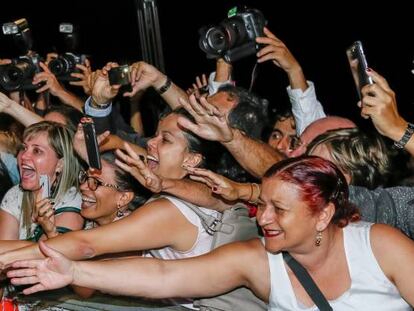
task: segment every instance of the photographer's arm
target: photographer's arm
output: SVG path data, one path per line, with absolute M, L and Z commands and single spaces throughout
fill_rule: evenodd
M 35 92 L 42 93 L 48 90 L 52 95 L 58 97 L 62 103 L 69 105 L 75 108 L 81 112 L 84 104 L 83 100 L 82 100 L 75 95 L 64 88 L 59 82 L 56 77 L 49 69 L 44 63 L 40 62 L 40 66 L 43 70 L 43 72 L 36 74 L 33 79 L 33 84 L 38 84 L 44 82 L 45 84 Z
M 266 37 L 260 37 L 256 39 L 257 42 L 266 45 L 266 46 L 257 53 L 259 63 L 271 60 L 276 66 L 282 68 L 288 76 L 290 85 L 287 90 L 292 106 L 292 110 L 296 123 L 296 129 L 298 137 L 309 124 L 316 120 L 326 116 L 322 106 L 317 99 L 314 85 L 311 81 L 307 81 L 299 63 L 284 43 L 279 39 L 265 27 L 264 30 Z

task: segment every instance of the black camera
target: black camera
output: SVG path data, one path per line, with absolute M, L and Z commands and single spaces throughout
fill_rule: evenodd
M 18 49 L 20 53 L 25 54 L 23 55 L 12 59 L 11 64 L 0 65 L 0 85 L 7 91 L 27 90 L 36 89 L 40 86 L 38 85 L 33 85 L 32 81 L 35 74 L 41 71 L 39 64 L 41 60 L 38 54 L 32 51 L 31 52 L 32 45 L 32 41 L 30 29 L 27 21 L 24 17 L 14 22 L 6 23 L 2 25 L 3 34 L 9 36 L 13 39 L 14 43 Z
M 32 81 L 35 74 L 41 71 L 41 69 L 39 65 L 40 59 L 39 55 L 35 53 L 31 53 L 28 55 L 20 56 L 12 60 L 11 64 L 0 65 L 0 84 L 6 91 L 29 90 L 37 89 L 40 85 L 33 85 Z
M 124 65 L 122 66 L 111 68 L 108 72 L 108 76 L 110 85 L 122 85 L 122 86 L 131 84 L 130 83 L 130 69 L 128 65 Z
M 48 67 L 53 74 L 55 75 L 58 80 L 65 81 L 74 81 L 79 79 L 70 76 L 71 73 L 75 72 L 79 72 L 76 66 L 78 64 L 85 64 L 86 55 L 79 55 L 69 52 L 67 52 L 53 59 L 49 62 Z
M 53 59 L 49 62 L 48 67 L 58 80 L 63 81 L 77 81 L 77 78 L 71 77 L 71 73 L 78 72 L 79 74 L 80 70 L 75 66 L 78 64 L 85 64 L 86 55 L 76 53 L 79 43 L 79 33 L 78 28 L 71 23 L 60 23 L 59 26 L 60 41 L 59 44 L 59 50 L 63 50 L 67 52 L 62 53 L 56 58 Z
M 199 47 L 206 53 L 208 58 L 223 58 L 228 62 L 232 62 L 253 54 L 259 49 L 259 45 L 255 41 L 256 37 L 264 36 L 263 29 L 267 23 L 262 12 L 256 9 L 246 8 L 239 9 L 236 7 L 228 11 L 228 18 L 224 20 L 217 26 L 200 28 L 200 32 Z

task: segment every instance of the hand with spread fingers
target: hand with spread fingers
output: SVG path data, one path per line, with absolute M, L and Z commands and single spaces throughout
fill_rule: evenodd
M 92 87 L 90 84 L 91 80 L 90 77 L 92 73 L 91 65 L 89 60 L 85 58 L 85 63 L 83 64 L 77 64 L 76 67 L 81 71 L 80 73 L 74 72 L 76 73 L 71 73 L 71 76 L 80 80 L 78 81 L 70 81 L 69 84 L 82 87 L 85 93 L 85 94 L 90 96 L 92 93 Z
M 144 154 L 139 155 L 133 151 L 133 149 L 125 142 L 124 149 L 126 153 L 120 150 L 116 150 L 116 154 L 119 158 L 114 161 L 119 167 L 125 171 L 130 173 L 136 179 L 145 187 L 154 193 L 158 193 L 162 191 L 162 179 L 151 171 L 146 163 Z
M 41 93 L 46 91 L 48 90 L 51 94 L 55 96 L 59 96 L 62 92 L 66 92 L 65 91 L 64 87 L 60 84 L 56 77 L 50 70 L 45 63 L 41 62 L 40 61 L 39 65 L 43 70 L 43 72 L 37 73 L 34 77 L 32 83 L 34 84 L 38 84 L 42 82 L 46 83 L 38 89 L 36 91 L 37 93 Z
M 192 167 L 186 166 L 185 168 L 190 174 L 190 178 L 197 181 L 202 182 L 212 189 L 212 192 L 219 195 L 228 201 L 234 201 L 239 199 L 239 195 L 238 188 L 239 183 L 237 183 L 223 176 L 206 169 Z
M 371 69 L 367 70 L 367 72 L 372 78 L 375 83 L 363 87 L 361 91 L 362 99 L 358 104 L 361 108 L 361 116 L 365 118 L 371 118 L 372 122 L 379 133 L 392 139 L 398 141 L 402 136 L 407 126 L 407 122 L 402 118 L 398 112 L 396 98 L 395 94 L 385 79 L 376 72 Z
M 196 78 L 196 82 L 192 84 L 193 87 L 188 89 L 186 92 L 189 96 L 193 94 L 194 94 L 197 99 L 208 94 L 208 83 L 207 78 L 205 74 L 202 74 L 201 79 L 198 75 Z
M 231 128 L 229 125 L 225 115 L 219 111 L 216 107 L 208 102 L 206 98 L 202 97 L 198 100 L 196 99 L 194 95 L 191 95 L 188 102 L 180 98 L 180 104 L 195 118 L 196 124 L 183 117 L 179 117 L 178 121 L 179 125 L 205 139 L 213 141 L 218 141 L 224 143 L 231 141 L 233 138 L 233 133 Z
M 45 259 L 29 260 L 16 261 L 12 265 L 13 270 L 7 271 L 7 276 L 10 278 L 13 285 L 23 285 L 36 284 L 23 290 L 24 295 L 28 295 L 36 292 L 55 289 L 63 287 L 72 283 L 74 278 L 75 268 L 74 262 L 68 259 L 58 252 L 48 247 L 43 241 L 39 241 L 39 248 L 46 258 Z
M 59 234 L 56 230 L 55 217 L 53 203 L 49 198 L 45 198 L 36 202 L 34 210 L 32 216 L 32 220 L 36 223 L 42 227 L 44 232 L 49 239 Z

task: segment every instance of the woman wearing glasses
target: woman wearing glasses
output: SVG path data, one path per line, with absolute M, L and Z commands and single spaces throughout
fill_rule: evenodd
M 95 171 L 89 171 L 87 175 L 81 174 L 82 209 L 81 214 L 86 218 L 95 220 L 99 225 L 109 224 L 84 231 L 72 232 L 52 240 L 50 245 L 62 252 L 72 259 L 91 258 L 102 254 L 128 252 L 142 250 L 157 250 L 157 256 L 166 259 L 174 259 L 192 257 L 206 253 L 210 251 L 213 237 L 206 232 L 202 225 L 200 218 L 182 201 L 174 197 L 165 195 L 154 196 L 145 204 L 126 217 L 116 222 L 112 222 L 116 216 L 117 210 L 124 211 L 125 202 L 131 199 L 127 192 L 118 192 L 114 185 L 121 185 L 114 181 L 106 171 L 104 160 L 102 173 Z M 151 173 L 160 177 L 179 180 L 184 178 L 188 174 L 184 167 L 200 165 L 204 158 L 202 150 L 204 146 L 199 138 L 188 132 L 183 131 L 177 124 L 178 116 L 190 117 L 182 108 L 167 115 L 160 120 L 156 136 L 148 141 L 147 154 L 147 167 Z M 33 246 L 0 255 L 0 262 L 4 264 L 17 259 L 42 256 L 38 246 Z M 192 309 L 192 301 L 174 301 Z M 207 215 L 217 215 L 217 211 L 201 208 Z M 83 137 L 77 133 L 76 137 Z M 113 179 L 116 174 L 112 172 Z

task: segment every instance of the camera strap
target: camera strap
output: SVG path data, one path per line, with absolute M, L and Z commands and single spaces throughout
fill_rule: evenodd
M 248 91 L 251 92 L 252 90 L 258 74 L 257 72 L 258 70 L 258 63 L 256 62 L 254 66 L 252 71 L 250 85 Z

